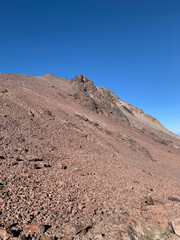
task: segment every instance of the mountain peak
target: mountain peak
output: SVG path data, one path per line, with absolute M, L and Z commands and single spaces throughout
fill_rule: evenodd
M 75 82 L 77 87 L 80 91 L 87 92 L 94 92 L 96 88 L 93 82 L 85 76 L 81 74 L 79 75 L 78 75 L 71 79 L 71 80 L 74 84 Z
M 76 76 L 71 80 L 76 81 L 80 81 L 84 82 L 89 80 L 85 75 L 81 74 L 80 74 Z

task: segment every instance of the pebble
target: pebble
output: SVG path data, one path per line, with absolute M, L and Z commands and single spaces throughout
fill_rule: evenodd
M 103 239 L 104 235 L 102 234 L 97 234 L 95 237 L 95 239 L 99 240 L 102 239 Z
M 9 91 L 6 89 L 2 89 L 1 88 L 0 93 L 7 93 Z
M 173 229 L 176 235 L 178 235 L 179 238 L 180 236 L 180 219 L 177 219 L 173 221 L 172 224 Z
M 26 236 L 24 235 L 20 235 L 18 238 L 18 240 L 26 240 Z
M 66 230 L 67 234 L 77 234 L 77 230 L 78 231 L 76 227 L 74 226 L 68 225 L 67 227 L 66 225 Z
M 21 173 L 20 176 L 24 178 L 30 178 L 30 174 L 26 173 Z
M 31 224 L 33 225 L 26 226 L 24 229 L 25 232 L 38 233 L 44 234 L 43 233 L 45 232 L 45 228 L 43 224 Z
M 172 201 L 175 201 L 180 202 L 180 197 L 178 196 L 173 195 L 175 196 L 170 196 L 168 199 Z
M 5 229 L 0 228 L 0 238 L 4 240 L 8 239 L 9 238 L 14 236 L 12 234 L 9 230 L 9 232 Z
M 34 166 L 34 169 L 41 169 L 42 167 L 42 165 L 40 164 L 34 164 L 33 168 Z
M 3 190 L 4 186 L 4 184 L 2 183 L 0 183 L 0 190 Z
M 65 169 L 63 170 L 67 169 L 67 166 L 65 164 L 59 163 L 58 162 L 58 167 L 61 169 Z
M 145 204 L 148 205 L 154 205 L 154 201 L 151 196 L 149 198 L 148 196 L 145 200 Z

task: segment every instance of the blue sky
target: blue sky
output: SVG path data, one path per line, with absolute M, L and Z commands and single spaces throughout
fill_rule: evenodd
M 104 86 L 114 91 L 121 99 L 141 108 L 146 112 L 159 119 L 163 125 L 173 132 L 180 133 L 180 0 L 80 0 L 7 0 L 0 3 L 0 72 L 5 73 L 20 73 L 39 76 L 47 73 L 51 73 L 63 77 L 71 78 L 78 74 L 83 74 L 94 81 L 97 86 Z

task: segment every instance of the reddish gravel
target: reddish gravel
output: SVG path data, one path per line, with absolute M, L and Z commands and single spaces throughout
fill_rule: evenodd
M 167 130 L 155 119 L 127 103 L 120 100 L 109 90 L 102 88 L 96 88 L 90 80 L 81 75 L 71 81 L 51 75 L 47 75 L 40 77 L 32 77 L 24 75 L 8 74 L 0 74 L 0 238 L 5 239 L 97 239 L 118 240 L 135 239 L 179 239 L 180 227 L 180 138 Z

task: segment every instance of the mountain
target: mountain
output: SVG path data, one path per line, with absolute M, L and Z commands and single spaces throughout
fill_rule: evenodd
M 93 82 L 83 75 L 79 75 L 70 80 L 49 74 L 39 77 L 34 77 L 21 74 L 0 74 L 0 214 L 0 238 L 27 239 L 119 239 L 179 239 L 180 231 L 180 138 L 163 127 L 158 120 L 139 109 L 120 99 L 110 90 L 103 87 L 96 87 Z

